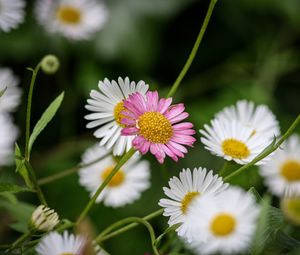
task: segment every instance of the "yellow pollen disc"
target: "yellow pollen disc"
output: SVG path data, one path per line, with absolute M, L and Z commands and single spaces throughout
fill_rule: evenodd
M 281 167 L 281 174 L 288 182 L 299 181 L 300 181 L 300 163 L 294 160 L 287 160 Z
M 286 198 L 281 201 L 281 207 L 284 214 L 291 222 L 299 226 L 300 224 L 300 199 L 298 198 Z
M 219 236 L 225 236 L 230 234 L 234 231 L 236 223 L 234 217 L 229 214 L 225 213 L 220 213 L 222 214 L 217 215 L 212 221 L 210 226 L 212 231 L 214 235 Z
M 114 111 L 114 117 L 118 125 L 122 127 L 125 127 L 125 125 L 121 123 L 122 118 L 127 117 L 124 115 L 120 113 L 124 110 L 125 110 L 124 104 L 122 100 L 121 102 L 120 102 L 115 106 Z
M 248 157 L 250 153 L 250 152 L 247 146 L 242 142 L 238 140 L 234 139 L 227 139 L 223 141 L 222 145 L 222 149 L 225 155 L 231 156 L 231 157 L 239 159 L 243 159 Z
M 124 182 L 125 178 L 125 174 L 123 170 L 121 168 L 113 177 L 108 184 L 109 187 L 115 187 L 120 185 Z M 101 178 L 102 176 L 102 180 L 105 180 L 109 174 L 110 174 L 114 167 L 115 166 L 110 166 L 112 167 L 107 167 L 103 172 Z
M 187 210 L 188 206 L 193 199 L 197 196 L 201 194 L 198 192 L 190 192 L 186 194 L 184 198 L 181 202 L 181 210 L 183 214 L 185 214 Z
M 140 116 L 138 120 L 139 134 L 141 135 L 147 140 L 154 143 L 167 143 L 173 135 L 173 131 L 172 126 L 168 119 L 162 114 L 158 112 L 145 112 L 144 114 Z
M 71 24 L 75 25 L 79 23 L 81 19 L 81 14 L 80 10 L 71 6 L 60 6 L 57 12 L 57 16 L 58 18 L 62 23 Z

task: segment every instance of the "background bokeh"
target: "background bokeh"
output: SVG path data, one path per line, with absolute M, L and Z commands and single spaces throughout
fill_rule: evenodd
M 15 116 L 15 123 L 19 126 L 20 134 L 19 144 L 24 145 L 26 96 L 31 74 L 25 67 L 34 67 L 45 54 L 56 54 L 62 64 L 57 74 L 50 76 L 40 73 L 38 77 L 34 93 L 32 122 L 35 123 L 48 105 L 61 91 L 65 90 L 65 98 L 59 112 L 39 138 L 33 148 L 32 163 L 39 179 L 73 166 L 80 162 L 80 158 L 85 149 L 97 142 L 91 131 L 85 128 L 86 122 L 83 116 L 88 113 L 84 108 L 85 103 L 91 89 L 97 87 L 98 81 L 105 78 L 114 79 L 127 76 L 132 80 L 143 80 L 150 85 L 151 90 L 158 90 L 161 96 L 165 95 L 179 73 L 187 58 L 200 28 L 209 3 L 208 0 L 111 0 L 106 2 L 109 10 L 108 20 L 103 29 L 90 41 L 73 42 L 57 36 L 49 35 L 38 25 L 33 12 L 33 1 L 27 1 L 26 20 L 19 28 L 10 32 L 0 34 L 0 66 L 10 67 L 20 78 L 23 91 L 23 102 Z M 195 60 L 174 98 L 174 102 L 184 102 L 191 121 L 197 130 L 210 120 L 216 111 L 241 99 L 247 99 L 268 105 L 276 115 L 280 122 L 281 130 L 285 131 L 300 112 L 300 0 L 219 0 L 206 33 Z M 151 163 L 151 188 L 142 194 L 142 198 L 133 204 L 119 209 L 106 208 L 102 204 L 94 206 L 90 214 L 96 233 L 113 222 L 128 216 L 144 216 L 158 209 L 158 200 L 163 196 L 162 188 L 170 177 L 177 174 L 183 168 L 205 167 L 217 170 L 221 168 L 224 160 L 213 156 L 203 148 L 197 132 L 197 141 L 185 158 L 176 163 L 168 159 L 164 165 L 160 165 L 150 156 L 145 156 Z M 78 183 L 77 173 L 42 187 L 50 206 L 56 209 L 62 218 L 75 219 L 88 200 L 88 194 Z M 104 243 L 104 247 L 113 254 L 143 254 L 151 251 L 149 236 L 143 227 L 139 227 Z M 2 201 L 0 205 L 0 243 L 12 242 L 19 233 L 8 226 L 16 220 L 18 209 L 12 215 Z M 255 168 L 232 181 L 246 188 L 253 186 L 261 193 L 266 190 Z M 0 179 L 22 184 L 22 180 L 15 174 L 14 166 L 0 169 Z M 166 219 L 161 217 L 152 221 L 158 234 L 166 228 Z M 38 204 L 36 197 L 26 193 L 18 195 L 18 199 L 33 204 Z M 180 242 L 175 238 L 172 245 L 180 247 Z M 295 230 L 292 235 L 300 237 Z M 274 198 L 274 206 L 278 203 Z

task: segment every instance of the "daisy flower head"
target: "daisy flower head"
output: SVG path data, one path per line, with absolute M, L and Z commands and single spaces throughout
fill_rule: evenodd
M 62 235 L 57 232 L 51 232 L 42 238 L 36 248 L 36 251 L 38 255 L 61 255 L 66 254 L 75 255 L 79 255 L 83 254 L 84 248 L 86 244 L 86 239 L 80 235 L 76 236 L 65 231 Z
M 191 135 L 194 135 L 193 124 L 189 122 L 180 122 L 188 117 L 188 113 L 184 112 L 185 108 L 184 104 L 179 104 L 171 106 L 172 98 L 159 98 L 157 91 L 153 92 L 148 91 L 145 96 L 138 92 L 130 95 L 128 99 L 124 101 L 125 110 L 121 112 L 124 116 L 120 122 L 126 126 L 122 130 L 122 135 L 135 135 L 132 144 L 135 149 L 140 151 L 142 154 L 146 154 L 149 150 L 157 159 L 161 163 L 163 163 L 166 155 L 167 155 L 177 162 L 178 158 L 183 158 L 187 150 L 183 145 L 192 147 L 192 146 L 196 139 Z
M 0 0 L 0 30 L 5 32 L 9 32 L 10 30 L 15 28 L 24 21 L 25 11 L 24 12 L 25 5 L 26 5 L 24 0 Z
M 274 156 L 272 160 L 266 164 L 260 167 L 260 174 L 264 177 L 264 181 L 267 186 L 272 193 L 277 196 L 281 197 L 285 197 L 300 196 L 300 139 L 299 135 L 294 134 L 285 141 L 279 149 L 275 151 Z
M 280 134 L 279 124 L 276 117 L 266 105 L 259 105 L 255 106 L 254 102 L 245 100 L 239 100 L 236 104 L 225 108 L 223 110 L 216 114 L 216 118 L 227 118 L 228 120 L 240 122 L 247 127 L 252 128 L 252 135 L 259 134 L 263 134 L 268 137 L 272 140 L 272 139 Z
M 56 33 L 72 40 L 86 40 L 91 38 L 96 32 L 102 28 L 107 19 L 108 12 L 106 7 L 102 1 L 92 0 L 38 0 L 36 6 L 36 15 L 40 24 L 45 27 L 46 31 L 50 33 Z
M 211 169 L 209 172 L 204 168 L 199 167 L 198 169 L 196 168 L 192 171 L 189 169 L 184 169 L 180 172 L 179 177 L 172 177 L 169 181 L 169 188 L 165 187 L 163 189 L 165 194 L 168 198 L 160 199 L 159 204 L 160 206 L 164 207 L 164 211 L 163 215 L 169 217 L 168 223 L 170 227 L 176 224 L 181 223 L 181 224 L 177 229 L 178 235 L 190 241 L 190 235 L 193 227 L 193 223 L 189 221 L 189 210 L 192 203 L 197 197 L 201 198 L 211 194 L 215 195 L 222 192 L 227 189 L 228 185 L 223 183 L 222 178 L 217 175 L 213 175 L 213 171 Z
M 122 111 L 125 109 L 123 100 L 128 98 L 132 93 L 138 92 L 144 95 L 147 91 L 149 86 L 144 81 L 140 81 L 136 83 L 134 81 L 130 81 L 128 77 L 124 79 L 119 77 L 117 81 L 105 79 L 99 82 L 99 90 L 92 90 L 90 94 L 91 99 L 86 100 L 88 104 L 84 107 L 88 110 L 93 112 L 85 116 L 85 119 L 91 121 L 87 124 L 87 128 L 92 128 L 99 127 L 94 133 L 94 137 L 100 138 L 100 146 L 105 146 L 107 150 L 113 148 L 113 154 L 119 156 L 123 154 L 132 147 L 132 141 L 134 137 L 130 136 L 121 136 L 121 131 L 124 126 L 121 122 L 123 117 Z
M 4 114 L 0 114 L 0 166 L 8 165 L 13 162 L 14 148 L 14 144 L 16 140 L 18 135 L 18 131 L 17 127 L 13 124 L 11 119 L 9 115 Z M 1 97 L 0 100 L 1 102 Z
M 210 126 L 206 124 L 204 125 L 204 129 L 200 130 L 201 135 L 202 133 L 201 142 L 206 146 L 204 147 L 213 154 L 223 158 L 229 161 L 233 160 L 239 164 L 246 164 L 250 162 L 264 150 L 270 143 L 270 139 L 263 134 L 265 133 L 257 134 L 253 135 L 253 128 L 248 127 L 240 122 L 235 120 L 231 120 L 224 117 L 212 119 Z M 257 163 L 258 164 L 262 164 L 266 162 L 270 159 L 270 155 Z
M 13 112 L 20 103 L 22 93 L 20 88 L 18 87 L 19 81 L 19 80 L 13 73 L 11 69 L 7 68 L 0 68 L 0 91 L 5 90 L 4 94 L 1 96 L 0 101 L 0 113 L 7 112 Z M 0 5 L 0 13 L 1 11 L 1 3 Z
M 50 231 L 59 223 L 59 219 L 58 215 L 54 210 L 47 207 L 43 205 L 39 205 L 32 214 L 31 217 L 29 225 L 33 230 L 41 231 L 45 231 L 46 232 Z
M 296 197 L 290 197 L 282 198 L 280 202 L 280 206 L 284 215 L 289 221 L 295 225 L 300 226 L 300 197 L 298 196 L 294 196 Z
M 140 198 L 142 192 L 149 188 L 150 184 L 149 180 L 150 176 L 149 162 L 144 160 L 139 161 L 140 157 L 139 153 L 135 153 L 114 176 L 96 200 L 98 203 L 103 200 L 106 206 L 119 207 L 129 204 Z M 79 181 L 82 186 L 84 186 L 90 193 L 91 198 L 95 193 L 96 191 L 113 169 L 116 164 L 116 159 L 110 155 L 105 156 L 107 152 L 104 148 L 96 145 L 88 149 L 83 155 L 82 160 L 82 164 L 84 164 L 97 160 L 100 156 L 102 159 L 91 165 L 86 167 L 82 167 L 79 172 Z
M 212 199 L 210 196 L 206 196 L 201 200 L 197 197 L 191 206 L 190 213 L 190 219 L 193 224 L 193 236 L 191 245 L 195 250 L 197 254 L 213 254 L 217 253 L 224 254 L 234 254 L 243 252 L 249 248 L 256 228 L 256 223 L 260 209 L 252 195 L 237 187 L 231 187 L 219 194 Z

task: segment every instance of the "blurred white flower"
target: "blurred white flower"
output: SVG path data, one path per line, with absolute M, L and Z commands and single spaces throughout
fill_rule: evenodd
M 239 164 L 246 164 L 253 160 L 257 156 L 271 143 L 270 137 L 265 136 L 263 132 L 253 135 L 253 128 L 248 127 L 236 120 L 230 120 L 223 116 L 223 117 L 216 118 L 211 121 L 211 125 L 204 125 L 204 129 L 199 131 L 203 136 L 201 140 L 207 150 L 211 151 L 212 154 L 222 157 L 227 160 L 233 160 Z M 268 161 L 271 157 L 270 155 L 257 163 L 258 164 L 262 164 Z
M 294 196 L 296 197 L 286 198 L 282 198 L 280 202 L 280 204 L 282 211 L 284 215 L 289 221 L 295 225 L 300 226 L 300 209 L 299 211 L 300 205 L 300 197 Z
M 214 197 L 207 196 L 202 199 L 196 198 L 191 206 L 189 219 L 193 226 L 191 247 L 196 251 L 196 254 L 232 254 L 241 253 L 247 250 L 251 243 L 256 227 L 256 223 L 259 213 L 259 207 L 256 203 L 254 197 L 250 194 L 237 187 L 231 187 Z
M 34 230 L 47 232 L 52 230 L 59 222 L 59 218 L 57 213 L 54 210 L 47 207 L 43 205 L 39 205 L 32 214 L 31 219 L 29 224 Z
M 5 32 L 9 32 L 10 30 L 15 28 L 24 21 L 25 11 L 24 12 L 25 5 L 25 1 L 23 0 L 0 0 L 0 30 L 4 31 Z
M 20 88 L 18 87 L 19 81 L 19 80 L 13 73 L 11 69 L 7 68 L 0 68 L 0 91 L 6 89 L 4 93 L 0 98 L 0 113 L 7 112 L 11 112 L 15 110 L 16 108 L 20 103 L 22 93 Z M 0 13 L 1 11 L 1 3 L 0 5 Z
M 7 165 L 11 164 L 13 162 L 14 148 L 14 144 L 16 141 L 18 135 L 18 131 L 17 127 L 13 124 L 11 118 L 6 114 L 1 113 L 3 114 L 0 114 L 0 166 Z M 1 102 L 1 97 L 0 100 Z
M 173 176 L 169 181 L 169 188 L 163 187 L 164 193 L 171 199 L 160 199 L 159 204 L 160 206 L 164 207 L 164 216 L 170 217 L 168 223 L 170 227 L 176 224 L 181 223 L 181 224 L 176 230 L 178 233 L 178 235 L 190 241 L 190 233 L 193 223 L 189 224 L 189 209 L 192 203 L 198 196 L 201 200 L 205 195 L 213 194 L 217 194 L 225 190 L 228 185 L 223 183 L 222 178 L 217 175 L 213 175 L 213 171 L 208 171 L 204 168 L 199 167 L 194 169 L 192 173 L 190 169 L 185 169 L 179 174 L 179 178 Z
M 260 167 L 260 174 L 264 177 L 264 181 L 267 186 L 271 192 L 277 196 L 282 197 L 287 197 L 300 196 L 300 138 L 298 135 L 294 134 L 285 141 L 280 148 L 275 151 L 274 156 L 272 160 L 266 164 Z
M 98 86 L 100 91 L 94 90 L 90 91 L 90 97 L 87 101 L 86 109 L 93 112 L 93 113 L 86 115 L 85 118 L 91 121 L 87 124 L 87 128 L 100 127 L 93 133 L 96 137 L 101 139 L 100 146 L 106 146 L 107 150 L 113 148 L 113 155 L 121 155 L 132 147 L 132 141 L 135 136 L 121 136 L 121 131 L 124 126 L 121 122 L 122 117 L 126 117 L 120 113 L 125 109 L 123 105 L 123 100 L 128 98 L 132 93 L 138 92 L 145 96 L 149 86 L 144 81 L 140 81 L 136 84 L 134 81 L 130 81 L 127 76 L 124 80 L 119 77 L 117 82 L 113 80 L 111 82 L 107 79 L 99 82 Z
M 96 202 L 99 202 L 103 200 L 106 206 L 119 207 L 131 203 L 140 198 L 142 192 L 148 188 L 149 188 L 150 184 L 149 180 L 150 176 L 149 163 L 145 160 L 139 161 L 140 157 L 139 153 L 135 153 L 122 167 L 112 179 L 97 199 Z M 93 196 L 96 191 L 112 170 L 116 164 L 116 159 L 109 155 L 107 155 L 96 163 L 86 167 L 84 167 L 79 171 L 80 183 L 82 185 L 90 192 L 90 196 Z M 85 164 L 94 161 L 98 158 L 105 155 L 107 152 L 105 148 L 95 145 L 85 152 L 82 157 L 82 164 Z
M 108 13 L 106 6 L 103 1 L 89 0 L 40 0 L 36 2 L 36 7 L 35 9 L 37 18 L 40 24 L 50 33 L 56 33 L 73 40 L 83 40 L 90 39 L 96 32 L 102 28 L 107 19 Z
M 275 116 L 266 105 L 259 105 L 255 106 L 254 102 L 245 100 L 239 100 L 236 104 L 225 108 L 223 110 L 216 114 L 216 118 L 226 118 L 231 121 L 235 121 L 240 122 L 247 127 L 252 128 L 252 135 L 258 135 L 262 134 L 270 138 L 270 143 L 274 137 L 279 135 L 280 131 L 279 124 Z
M 64 254 L 81 255 L 84 249 L 86 243 L 86 239 L 84 237 L 80 236 L 76 236 L 65 231 L 62 235 L 56 232 L 52 232 L 43 237 L 39 243 L 36 248 L 36 251 L 38 255 L 60 255 Z

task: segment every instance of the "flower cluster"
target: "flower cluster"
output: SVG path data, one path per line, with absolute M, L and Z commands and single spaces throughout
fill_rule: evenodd
M 244 191 L 240 188 L 223 183 L 222 178 L 217 175 L 214 175 L 212 170 L 208 172 L 205 168 L 201 168 L 192 170 L 185 169 L 179 174 L 179 178 L 175 177 L 171 178 L 169 182 L 169 188 L 165 187 L 164 191 L 168 198 L 159 200 L 159 205 L 164 207 L 164 215 L 170 218 L 168 222 L 170 226 L 177 224 L 179 225 L 176 230 L 179 236 L 198 254 L 212 254 L 217 253 L 226 254 L 239 253 L 246 250 L 249 246 L 255 230 L 255 225 L 259 212 L 259 207 L 252 196 Z

